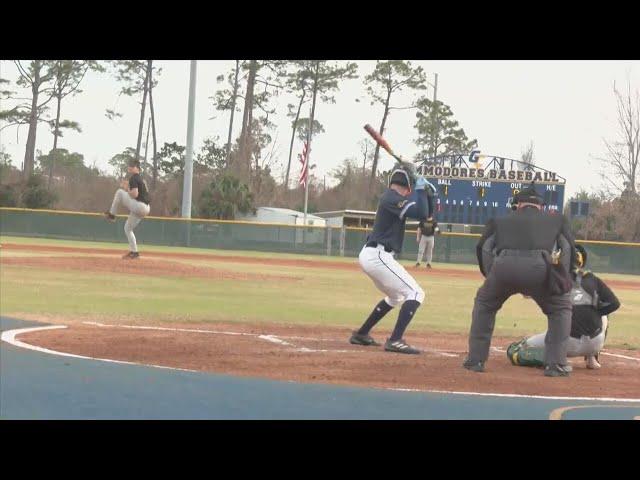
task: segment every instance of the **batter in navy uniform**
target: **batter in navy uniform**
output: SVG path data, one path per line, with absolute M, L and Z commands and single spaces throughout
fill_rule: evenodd
M 478 291 L 475 299 L 469 336 L 469 353 L 463 364 L 465 368 L 478 372 L 484 371 L 489 354 L 491 340 L 495 324 L 496 314 L 508 298 L 517 293 L 531 297 L 537 303 L 548 319 L 548 327 L 544 342 L 544 375 L 553 377 L 568 376 L 571 370 L 567 362 L 567 350 L 571 326 L 572 305 L 570 295 L 570 280 L 567 273 L 568 289 L 563 286 L 563 294 L 551 288 L 553 268 L 552 252 L 563 252 L 559 260 L 566 272 L 570 272 L 575 262 L 575 245 L 567 223 L 564 216 L 541 211 L 544 203 L 533 183 L 514 197 L 515 211 L 504 217 L 489 220 L 477 248 L 477 252 L 480 269 L 486 279 Z
M 379 345 L 369 334 L 372 328 L 391 310 L 397 305 L 402 304 L 394 330 L 384 346 L 386 351 L 409 354 L 419 354 L 419 350 L 407 344 L 402 337 L 408 325 L 425 298 L 425 293 L 412 276 L 396 261 L 395 256 L 401 252 L 404 238 L 406 218 L 411 218 L 423 221 L 431 218 L 433 211 L 432 191 L 428 188 L 428 182 L 422 177 L 417 177 L 411 165 L 398 164 L 390 176 L 388 188 L 381 197 L 377 210 L 373 230 L 359 256 L 359 262 L 363 270 L 371 279 L 379 290 L 386 294 L 385 298 L 378 303 L 359 330 L 352 333 L 350 343 L 367 346 Z

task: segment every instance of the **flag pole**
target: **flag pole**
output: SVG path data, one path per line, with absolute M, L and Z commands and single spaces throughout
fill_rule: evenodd
M 316 71 L 314 87 L 314 91 L 310 115 L 309 120 L 307 146 L 307 167 L 305 189 L 304 216 L 304 223 L 306 227 L 308 206 L 308 192 L 310 180 L 310 168 L 311 170 L 310 159 L 311 145 L 312 141 L 313 125 L 315 110 L 316 102 L 318 69 L 319 68 L 318 63 L 320 62 L 316 62 Z M 304 231 L 306 232 L 306 228 Z
M 308 192 L 310 180 L 310 157 L 312 138 L 312 134 L 318 86 L 319 66 L 320 61 L 315 60 L 315 71 L 313 89 L 313 97 L 310 116 L 309 119 L 309 124 L 307 136 L 307 163 L 305 187 L 304 213 L 303 220 L 304 224 L 303 233 L 303 244 L 306 244 L 307 217 L 308 205 Z
M 303 168 L 306 170 L 303 173 L 305 179 L 305 183 L 304 187 L 305 189 L 304 202 L 304 206 L 303 225 L 307 225 L 308 200 L 309 175 L 309 167 L 310 145 L 310 136 L 308 136 L 306 152 L 306 160 L 303 164 Z

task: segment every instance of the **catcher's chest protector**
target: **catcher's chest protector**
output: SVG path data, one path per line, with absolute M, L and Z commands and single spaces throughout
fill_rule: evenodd
M 586 291 L 582 286 L 582 279 L 586 272 L 579 271 L 576 275 L 576 279 L 573 283 L 573 287 L 570 293 L 571 295 L 571 301 L 573 306 L 583 305 L 597 307 L 597 293 L 593 296 Z

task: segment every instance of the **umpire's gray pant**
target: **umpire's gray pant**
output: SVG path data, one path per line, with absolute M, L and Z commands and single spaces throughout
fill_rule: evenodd
M 550 295 L 547 291 L 547 265 L 540 251 L 514 251 L 504 250 L 494 261 L 493 265 L 484 283 L 479 289 L 476 296 L 473 309 L 469 340 L 469 360 L 476 362 L 485 362 L 489 356 L 490 345 L 495 323 L 496 314 L 508 298 L 517 293 L 532 297 L 548 318 L 548 329 L 544 339 L 545 349 L 545 364 L 566 364 L 567 349 L 571 326 L 572 307 L 569 293 L 562 295 Z

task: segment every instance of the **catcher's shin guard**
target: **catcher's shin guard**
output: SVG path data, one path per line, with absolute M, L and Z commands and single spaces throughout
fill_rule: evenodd
M 527 346 L 526 339 L 512 343 L 507 349 L 507 356 L 513 365 L 520 366 L 544 367 L 544 348 L 535 348 Z

